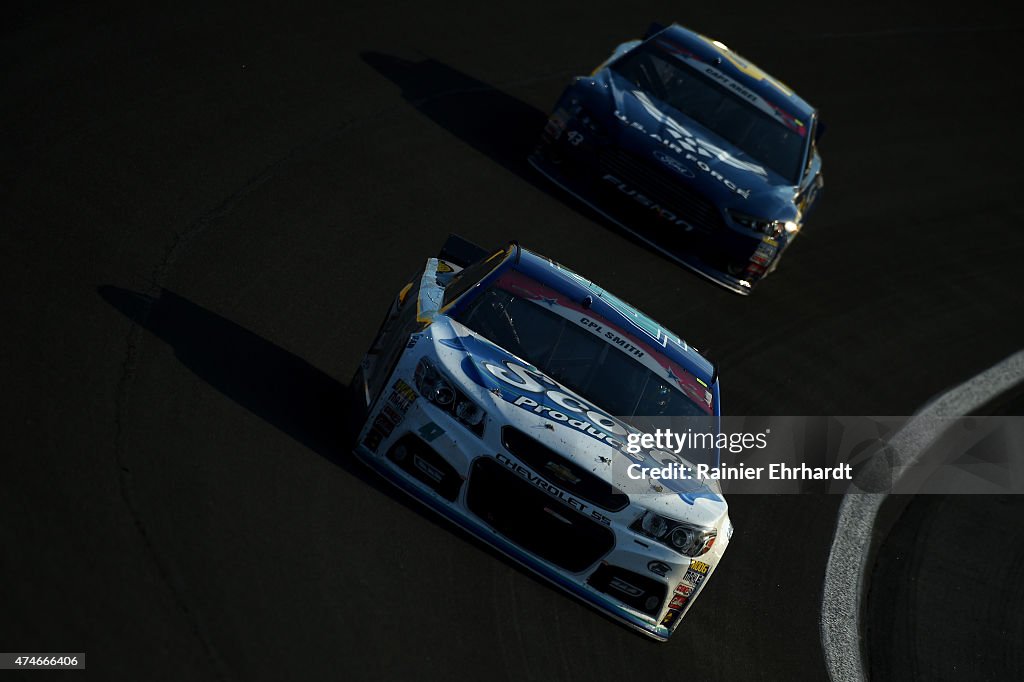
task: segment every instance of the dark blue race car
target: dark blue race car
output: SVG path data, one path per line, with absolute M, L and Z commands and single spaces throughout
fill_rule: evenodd
M 719 42 L 679 26 L 654 26 L 645 39 L 624 43 L 588 77 L 579 77 L 564 91 L 542 134 L 542 141 L 529 160 L 541 172 L 612 221 L 698 273 L 738 293 L 748 294 L 759 280 L 775 269 L 783 252 L 799 232 L 824 183 L 817 142 L 823 131 L 817 111 L 785 86 Z

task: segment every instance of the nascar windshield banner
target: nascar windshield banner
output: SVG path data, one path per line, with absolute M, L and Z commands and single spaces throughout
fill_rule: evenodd
M 681 61 L 715 81 L 725 86 L 756 107 L 803 137 L 807 134 L 806 124 L 788 112 L 765 100 L 738 82 L 699 58 L 698 56 L 687 50 L 666 40 L 659 40 L 657 44 Z M 750 70 L 751 66 L 734 54 L 715 45 L 713 41 L 709 41 L 720 53 L 731 61 L 738 68 Z M 755 71 L 763 80 L 767 80 L 787 96 L 791 94 L 789 90 L 759 70 Z
M 518 297 L 533 301 L 570 322 L 620 348 L 649 369 L 672 382 L 706 414 L 712 414 L 712 395 L 707 386 L 678 364 L 658 351 L 670 343 L 684 345 L 678 338 L 665 335 L 660 329 L 651 329 L 642 324 L 642 320 L 632 320 L 632 330 L 628 330 L 596 315 L 593 311 L 528 277 L 513 270 L 503 274 L 497 281 L 495 285 Z M 604 301 L 614 304 L 618 300 L 607 294 L 603 294 Z M 627 312 L 623 312 L 623 318 L 627 320 L 632 318 Z

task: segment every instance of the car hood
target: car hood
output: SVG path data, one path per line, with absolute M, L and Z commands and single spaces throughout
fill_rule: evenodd
M 639 431 L 604 412 L 564 386 L 546 377 L 545 386 L 523 380 L 509 368 L 524 368 L 542 376 L 528 363 L 446 316 L 438 316 L 428 330 L 429 350 L 445 373 L 488 413 L 490 437 L 495 438 L 501 426 L 511 425 L 560 454 L 576 465 L 598 476 L 629 495 L 632 502 L 680 520 L 707 526 L 717 526 L 727 511 L 727 505 L 716 483 L 694 480 L 634 481 L 625 476 L 627 467 L 635 463 L 645 466 L 663 466 L 645 452 L 630 455 L 625 452 L 626 433 Z M 569 396 L 571 405 L 591 409 L 574 411 L 566 409 L 566 399 L 556 402 L 558 394 Z
M 722 206 L 767 219 L 793 219 L 796 214 L 794 199 L 798 189 L 785 178 L 706 128 L 655 98 L 637 89 L 609 69 L 603 69 L 592 79 L 595 87 L 585 88 L 590 98 L 602 94 L 607 98 L 602 105 L 611 109 L 610 132 L 618 146 L 641 158 L 649 156 L 671 169 L 683 181 L 695 186 Z

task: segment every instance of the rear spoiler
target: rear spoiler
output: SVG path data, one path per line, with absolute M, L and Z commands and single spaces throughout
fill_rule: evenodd
M 440 259 L 460 267 L 465 267 L 491 254 L 491 252 L 468 240 L 456 234 L 449 234 L 438 255 Z

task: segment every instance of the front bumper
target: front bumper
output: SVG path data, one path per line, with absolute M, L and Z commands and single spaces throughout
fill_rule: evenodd
M 699 228 L 691 232 L 663 220 L 661 205 L 641 194 L 647 190 L 642 184 L 627 190 L 635 201 L 638 194 L 647 204 L 621 199 L 615 185 L 602 182 L 609 175 L 603 174 L 594 149 L 574 148 L 566 144 L 567 133 L 554 140 L 550 130 L 546 130 L 543 141 L 529 157 L 530 164 L 554 183 L 605 218 L 658 251 L 700 275 L 738 294 L 749 295 L 760 280 L 774 268 L 787 244 L 742 234 L 728 227 L 716 216 L 719 226 Z M 756 263 L 754 252 L 763 253 L 763 249 L 771 249 L 772 255 L 767 263 L 761 256 Z M 677 209 L 679 224 L 692 220 L 686 211 Z M 730 274 L 725 266 L 731 263 L 739 275 Z M 649 193 L 656 197 L 656 189 Z
M 355 451 L 359 458 L 382 476 L 408 494 L 516 562 L 547 580 L 552 584 L 625 625 L 658 641 L 666 641 L 673 631 L 668 627 L 653 623 L 625 607 L 580 583 L 570 579 L 544 562 L 525 552 L 479 521 L 473 516 L 446 502 L 437 495 L 417 485 L 402 473 L 389 466 L 360 444 Z
M 546 580 L 609 617 L 653 639 L 666 641 L 690 608 L 724 552 L 727 538 L 699 561 L 689 560 L 659 546 L 641 548 L 627 527 L 636 507 L 627 507 L 620 516 L 608 512 L 611 523 L 605 531 L 614 540 L 582 560 L 584 564 L 574 565 L 571 553 L 553 557 L 552 552 L 535 547 L 541 540 L 518 533 L 500 518 L 490 518 L 472 498 L 471 490 L 483 491 L 480 484 L 486 470 L 503 469 L 493 454 L 502 446 L 477 439 L 454 420 L 423 399 L 417 399 L 389 433 L 380 433 L 381 404 L 374 408 L 363 427 L 354 452 L 364 462 L 403 491 Z M 608 594 L 609 572 L 636 573 L 654 561 L 664 562 L 669 569 L 665 577 L 644 576 L 648 582 L 663 581 L 663 598 L 655 613 L 648 613 Z M 515 516 L 535 515 L 539 505 L 530 503 L 530 496 L 546 501 L 540 504 L 568 516 L 572 512 L 558 505 L 558 500 L 508 473 L 525 488 L 515 492 Z M 672 611 L 666 611 L 681 581 L 692 573 L 692 565 L 704 573 L 687 592 L 685 603 Z M 425 448 L 423 462 L 413 465 L 408 457 L 395 457 L 395 448 L 405 443 Z M 591 545 L 580 544 L 581 552 L 591 552 Z M 490 423 L 491 435 L 501 424 Z M 566 540 L 555 538 L 547 547 Z M 476 494 L 492 497 L 490 490 Z

